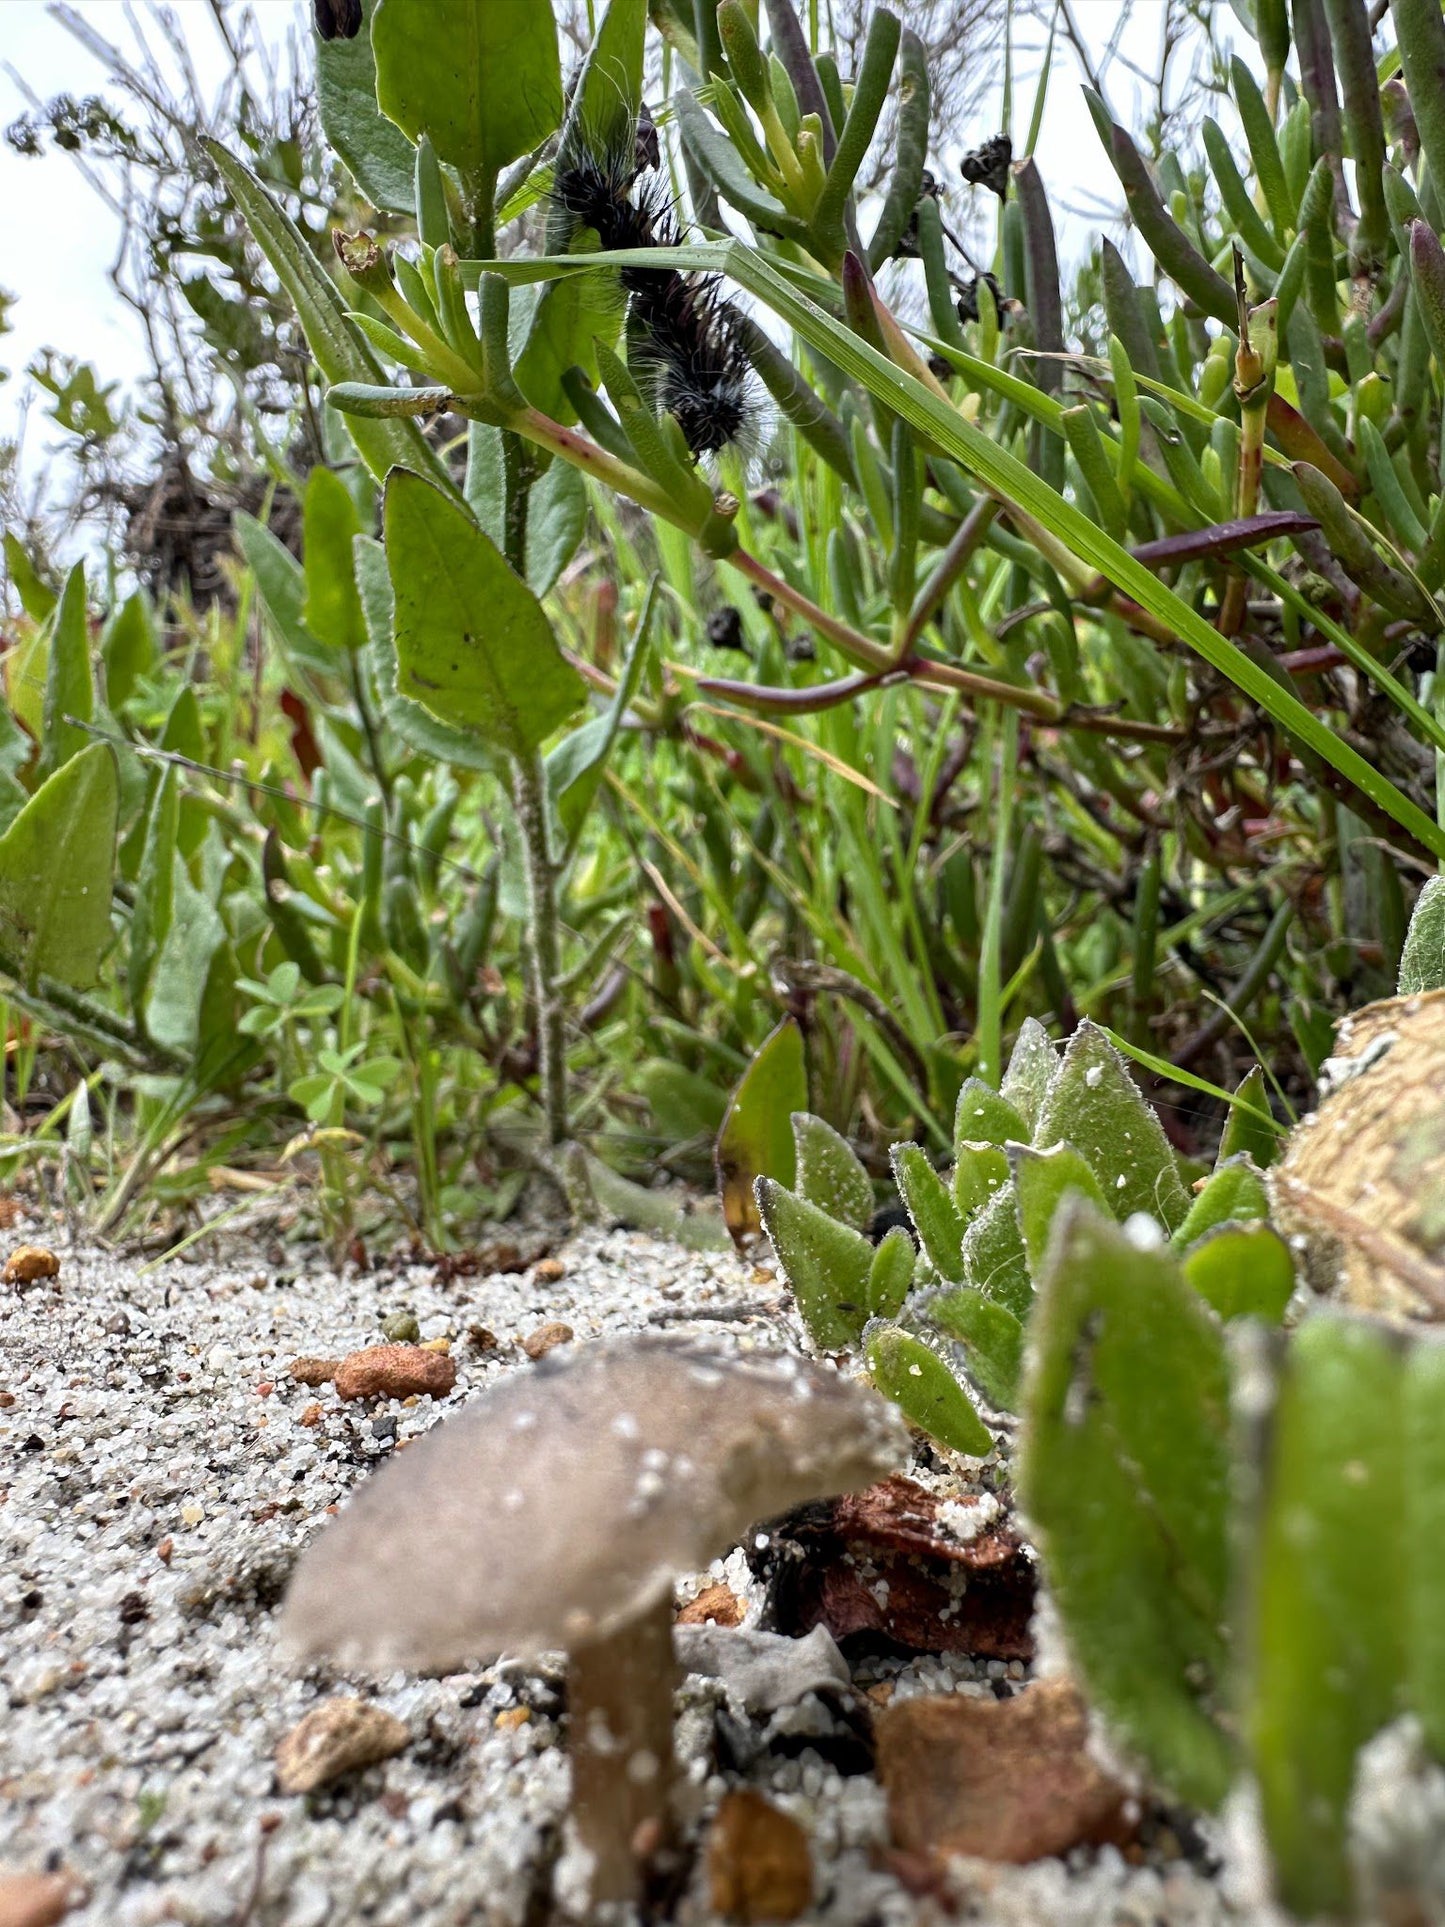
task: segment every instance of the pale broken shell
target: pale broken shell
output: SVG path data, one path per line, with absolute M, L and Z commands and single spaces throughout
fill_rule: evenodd
M 410 1730 L 404 1722 L 374 1704 L 354 1698 L 334 1698 L 313 1708 L 279 1743 L 276 1750 L 277 1781 L 284 1794 L 306 1794 L 350 1772 L 358 1771 L 402 1752 L 410 1742 Z

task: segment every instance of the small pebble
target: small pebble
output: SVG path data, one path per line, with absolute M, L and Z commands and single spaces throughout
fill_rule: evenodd
M 415 1343 L 420 1340 L 421 1334 L 419 1323 L 412 1312 L 397 1311 L 381 1318 L 379 1328 L 386 1339 L 393 1343 Z
M 527 1357 L 534 1361 L 539 1360 L 556 1347 L 573 1341 L 574 1333 L 571 1327 L 560 1321 L 547 1321 L 522 1339 L 521 1346 Z
M 428 1394 L 435 1398 L 445 1397 L 452 1390 L 456 1379 L 456 1366 L 449 1357 L 411 1345 L 386 1345 L 365 1348 L 349 1355 L 336 1369 L 334 1383 L 337 1394 L 343 1400 Z
M 131 1323 L 125 1311 L 118 1311 L 107 1320 L 104 1329 L 108 1335 L 117 1336 L 125 1336 L 131 1333 Z
M 304 1409 L 299 1418 L 298 1423 L 304 1427 L 313 1427 L 319 1423 L 323 1415 L 323 1406 L 319 1403 L 313 1402 Z
M 567 1270 L 565 1262 L 555 1257 L 544 1257 L 535 1264 L 533 1275 L 535 1280 L 540 1283 L 556 1283 L 566 1276 Z
M 21 1245 L 11 1253 L 0 1276 L 4 1283 L 22 1289 L 37 1282 L 57 1276 L 60 1269 L 59 1261 L 54 1253 L 43 1247 L 32 1245 Z
M 316 1357 L 303 1356 L 294 1359 L 289 1369 L 290 1376 L 302 1385 L 314 1388 L 333 1381 L 339 1366 L 339 1361 Z
M 748 1787 L 725 1794 L 709 1833 L 706 1855 L 711 1905 L 715 1913 L 737 1922 L 789 1921 L 798 1919 L 812 1904 L 813 1883 L 809 1840 L 798 1822 Z

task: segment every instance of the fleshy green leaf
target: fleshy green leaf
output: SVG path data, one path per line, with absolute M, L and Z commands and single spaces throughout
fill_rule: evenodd
M 1040 1150 L 1061 1142 L 1071 1145 L 1088 1159 L 1116 1217 L 1122 1220 L 1136 1212 L 1145 1212 L 1172 1232 L 1186 1216 L 1189 1202 L 1176 1159 L 1153 1110 L 1145 1103 L 1123 1060 L 1097 1027 L 1085 1020 L 1070 1039 L 1057 1074 L 1041 1108 L 1033 1142 Z
M 857 1230 L 864 1230 L 874 1212 L 874 1190 L 867 1172 L 844 1138 L 823 1120 L 801 1110 L 791 1118 L 796 1158 L 796 1182 L 799 1193 L 835 1218 Z
M 952 1176 L 953 1199 L 964 1221 L 971 1222 L 1009 1180 L 1008 1154 L 1001 1146 L 991 1143 L 960 1143 L 955 1146 L 956 1158 Z
M 756 1181 L 766 1177 L 787 1188 L 794 1185 L 796 1160 L 790 1121 L 793 1112 L 807 1108 L 807 1078 L 802 1032 L 793 1018 L 782 1021 L 761 1045 L 734 1090 L 716 1144 L 715 1161 L 724 1219 L 735 1241 L 740 1242 L 760 1230 Z M 861 1288 L 855 1295 L 862 1307 Z
M 943 1279 L 961 1283 L 965 1275 L 962 1254 L 965 1222 L 959 1212 L 950 1191 L 921 1147 L 910 1144 L 893 1146 L 891 1158 L 896 1183 L 927 1258 Z
M 353 540 L 362 531 L 354 503 L 344 483 L 334 471 L 318 464 L 308 478 L 304 500 L 304 564 L 305 598 L 300 617 L 309 633 L 331 648 L 349 653 L 361 648 L 367 637 L 355 576 Z
M 894 1226 L 880 1240 L 874 1252 L 868 1281 L 867 1306 L 870 1317 L 895 1318 L 901 1310 L 912 1284 L 916 1263 L 916 1255 L 912 1240 L 903 1226 Z
M 1270 1324 L 1279 1324 L 1294 1289 L 1294 1264 L 1288 1245 L 1267 1223 L 1224 1223 L 1207 1233 L 1182 1256 L 1184 1278 L 1225 1322 L 1248 1315 Z
M 1033 1295 L 1033 1286 L 1026 1252 L 1019 1226 L 1016 1194 L 1011 1181 L 1002 1186 L 968 1226 L 962 1248 L 966 1281 L 1006 1308 L 1020 1321 L 1028 1319 Z
M 949 1337 L 964 1344 L 966 1368 L 989 1403 L 1000 1411 L 1017 1411 L 1024 1350 L 1024 1327 L 1007 1308 L 970 1286 L 948 1287 L 931 1296 L 922 1309 L 922 1316 Z
M 759 1216 L 813 1343 L 827 1352 L 850 1349 L 858 1343 L 867 1320 L 869 1284 L 875 1250 L 865 1238 L 773 1180 L 763 1177 L 756 1182 L 756 1200 Z
M 1398 980 L 1399 994 L 1414 995 L 1445 987 L 1445 876 L 1435 876 L 1426 882 L 1417 899 L 1402 952 Z
M 1215 1714 L 1226 1693 L 1228 1577 L 1227 1539 L 1229 1384 L 1220 1329 L 1165 1248 L 1143 1249 L 1093 1205 L 1069 1199 L 1059 1210 L 1032 1323 L 1020 1491 L 1045 1557 L 1068 1642 L 1090 1697 L 1175 1795 L 1206 1808 L 1217 1807 L 1232 1780 L 1232 1748 Z
M 1278 1154 L 1281 1134 L 1271 1125 L 1267 1083 L 1262 1068 L 1257 1065 L 1243 1079 L 1234 1094 L 1235 1099 L 1226 1116 L 1217 1162 L 1221 1166 L 1242 1152 L 1249 1155 L 1260 1170 L 1268 1169 Z
M 32 984 L 42 974 L 79 989 L 95 983 L 111 934 L 110 909 L 119 790 L 116 759 L 108 744 L 96 743 L 74 755 L 37 790 L 0 839 L 0 948 L 4 966 Z
M 492 175 L 535 147 L 557 128 L 563 110 L 556 28 L 552 9 L 533 0 L 378 0 L 371 33 L 378 101 L 383 112 L 415 143 L 427 134 L 439 158 L 464 174 Z
M 1437 1760 L 1445 1758 L 1445 1530 L 1445 1346 L 1434 1336 L 1421 1335 L 1410 1348 L 1404 1370 L 1406 1545 L 1409 1551 L 1408 1607 L 1409 1705 L 1420 1721 L 1427 1744 Z
M 368 631 L 367 662 L 384 721 L 402 742 L 419 754 L 460 768 L 493 769 L 496 758 L 474 733 L 441 723 L 427 708 L 399 693 L 393 629 L 393 595 L 383 545 L 369 537 L 357 536 L 354 546 L 358 584 Z
M 362 30 L 354 36 L 316 41 L 316 90 L 320 120 L 328 141 L 350 171 L 362 193 L 377 207 L 400 213 L 413 213 L 414 145 L 378 107 L 370 27 L 376 0 L 363 0 Z
M 37 773 L 43 777 L 50 775 L 93 740 L 78 724 L 93 720 L 95 703 L 90 657 L 84 567 L 78 563 L 70 572 L 53 619 L 44 703 L 44 730 Z
M 1010 1155 L 1020 1229 L 1031 1273 L 1036 1279 L 1041 1272 L 1054 1220 L 1063 1197 L 1070 1192 L 1081 1195 L 1107 1213 L 1111 1209 L 1087 1160 L 1070 1146 L 1061 1143 L 1041 1152 L 1021 1145 L 1011 1146 Z
M 1405 1376 L 1396 1337 L 1363 1321 L 1322 1314 L 1305 1322 L 1289 1341 L 1267 1437 L 1251 1585 L 1245 1728 L 1279 1899 L 1299 1919 L 1350 1915 L 1353 1903 L 1346 1819 L 1359 1748 L 1401 1711 L 1406 1668 Z
M 45 621 L 53 611 L 58 599 L 54 591 L 43 581 L 23 544 L 11 530 L 5 530 L 3 539 L 5 566 L 25 613 L 38 623 Z
M 1047 1090 L 1059 1067 L 1059 1053 L 1043 1026 L 1035 1018 L 1027 1018 L 1020 1028 L 1001 1084 L 1000 1095 L 1023 1116 L 1027 1129 L 1021 1136 L 1023 1141 L 1031 1141 Z
M 575 838 L 602 781 L 607 764 L 644 673 L 651 649 L 657 584 L 655 577 L 650 586 L 613 696 L 604 714 L 590 718 L 562 739 L 547 756 L 547 781 L 566 838 Z
M 1031 1129 L 1025 1117 L 1015 1105 L 981 1079 L 970 1076 L 961 1087 L 955 1109 L 953 1136 L 955 1145 L 984 1144 L 1000 1147 L 1010 1142 L 1028 1142 Z
M 341 295 L 294 225 L 255 176 L 219 142 L 208 139 L 203 143 L 245 218 L 256 241 L 297 309 L 311 353 L 328 384 L 353 382 L 369 386 L 382 385 L 382 369 L 373 352 L 349 321 Z M 369 471 L 380 480 L 394 464 L 408 466 L 451 491 L 453 485 L 446 468 L 414 421 L 401 418 L 368 419 L 354 416 L 349 422 L 349 433 Z
M 995 1441 L 947 1364 L 928 1343 L 896 1325 L 876 1320 L 866 1331 L 864 1345 L 870 1374 L 877 1389 L 899 1406 L 909 1421 L 949 1448 L 968 1456 L 985 1457 L 993 1451 Z
M 107 624 L 102 636 L 101 653 L 105 676 L 105 698 L 107 706 L 113 714 L 121 709 L 141 679 L 150 673 L 156 661 L 156 636 L 150 606 L 144 593 L 138 590 L 131 595 Z
M 586 692 L 580 678 L 563 657 L 541 605 L 461 505 L 410 471 L 397 469 L 388 477 L 384 506 L 385 544 L 394 597 L 394 631 L 400 693 L 419 702 L 445 722 L 471 727 L 492 747 L 516 758 L 530 754 L 577 708 Z
M 1263 1177 L 1246 1154 L 1240 1153 L 1226 1163 L 1219 1165 L 1192 1201 L 1187 1215 L 1174 1233 L 1174 1243 L 1182 1250 L 1212 1229 L 1229 1221 L 1266 1220 L 1269 1216 L 1269 1200 Z

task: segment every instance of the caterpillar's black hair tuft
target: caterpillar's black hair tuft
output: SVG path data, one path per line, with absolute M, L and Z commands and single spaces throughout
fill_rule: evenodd
M 751 411 L 750 365 L 737 328 L 737 311 L 721 294 L 718 276 L 685 274 L 672 268 L 627 264 L 617 270 L 629 300 L 629 336 L 641 346 L 642 367 L 634 369 L 659 409 L 673 414 L 694 457 L 715 453 L 743 437 Z M 676 246 L 682 237 L 661 183 L 638 184 L 644 166 L 638 153 L 600 157 L 582 153 L 556 173 L 552 197 L 577 226 L 593 229 L 607 253 Z

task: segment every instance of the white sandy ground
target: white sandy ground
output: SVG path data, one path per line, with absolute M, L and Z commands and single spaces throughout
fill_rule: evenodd
M 411 1437 L 507 1371 L 532 1369 L 513 1342 L 550 1317 L 565 1320 L 580 1338 L 648 1326 L 650 1316 L 777 1297 L 778 1288 L 730 1257 L 698 1256 L 632 1232 L 587 1230 L 558 1248 L 566 1276 L 541 1283 L 530 1273 L 441 1280 L 429 1265 L 346 1273 L 257 1241 L 257 1261 L 171 1262 L 149 1271 L 91 1248 L 61 1251 L 60 1283 L 0 1298 L 0 1467 L 0 1866 L 67 1868 L 88 1887 L 73 1927 L 142 1927 L 169 1920 L 213 1927 L 461 1927 L 534 1927 L 551 1917 L 546 1894 L 567 1785 L 554 1668 L 370 1680 L 289 1674 L 273 1656 L 274 1613 L 295 1553 L 388 1445 L 372 1428 Z M 966 1862 L 958 1873 L 965 1917 L 1003 1927 L 1154 1927 L 1261 1918 L 1191 1864 L 1129 1867 L 1111 1850 L 1016 1870 Z M 749 1777 L 803 1823 L 812 1837 L 819 1900 L 809 1920 L 851 1927 L 938 1919 L 870 1861 L 887 1836 L 882 1792 L 870 1776 L 842 1777 L 812 1752 L 788 1759 L 763 1751 Z M 358 1407 L 294 1384 L 286 1369 L 297 1354 L 335 1356 L 379 1338 L 378 1319 L 411 1310 L 425 1338 L 451 1337 L 460 1375 L 449 1401 Z M 317 1700 L 342 1690 L 373 1697 L 412 1729 L 406 1753 L 306 1799 L 277 1792 L 275 1744 Z M 709 1763 L 718 1683 L 690 1678 L 682 1694 L 678 1741 L 704 1816 L 726 1785 Z M 897 1676 L 897 1689 L 989 1693 L 1002 1665 L 930 1659 L 874 1663 L 867 1677 Z M 676 1327 L 773 1343 L 797 1338 L 782 1312 L 740 1324 L 714 1321 Z M 676 1918 L 708 1920 L 701 1870 Z M 482 1354 L 466 1338 L 469 1325 L 488 1326 L 503 1346 Z M 498 1714 L 529 1706 L 527 1723 L 496 1725 Z M 735 1554 L 726 1575 L 746 1592 L 746 1568 Z M 326 1415 L 311 1428 L 298 1421 L 314 1400 Z M 52 1240 L 38 1221 L 9 1234 Z

